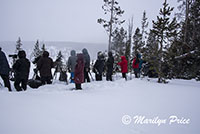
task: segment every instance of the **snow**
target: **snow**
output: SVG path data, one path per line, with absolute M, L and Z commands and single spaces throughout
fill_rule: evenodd
M 9 93 L 4 87 L 0 91 L 0 105 L 1 109 L 0 116 L 0 133 L 5 134 L 45 134 L 43 133 L 52 134 L 67 134 L 65 133 L 78 134 L 82 133 L 87 134 L 106 134 L 110 133 L 121 134 L 157 134 L 161 133 L 163 134 L 174 133 L 189 134 L 187 133 L 197 134 L 200 130 L 198 126 L 199 116 L 200 111 L 198 107 L 199 105 L 200 83 L 193 80 L 188 81 L 184 80 L 173 80 L 168 84 L 160 84 L 156 83 L 156 80 L 138 79 L 134 79 L 127 81 L 121 78 L 120 78 L 111 83 L 104 80 L 100 82 L 83 83 L 83 91 L 70 91 L 74 86 L 74 84 L 67 85 L 64 83 L 56 81 L 51 85 L 46 85 L 36 89 L 32 89 L 29 87 L 27 91 L 18 93 L 18 92 Z M 159 126 L 151 124 L 142 125 L 132 123 L 128 125 L 124 125 L 121 120 L 124 114 L 133 117 L 137 115 L 152 118 L 158 116 L 162 119 L 174 115 L 180 118 L 182 117 L 191 119 L 190 124 L 162 124 Z
M 8 92 L 6 88 L 0 87 L 0 134 L 81 134 L 156 134 L 199 134 L 200 130 L 199 125 L 199 115 L 200 111 L 199 107 L 200 101 L 200 83 L 194 80 L 172 80 L 167 84 L 161 84 L 157 83 L 157 79 L 147 79 L 149 78 L 138 79 L 134 78 L 131 80 L 126 81 L 121 78 L 121 74 L 113 75 L 114 81 L 112 82 L 107 82 L 104 77 L 103 81 L 94 81 L 82 84 L 83 90 L 78 91 L 70 89 L 74 88 L 74 84 L 68 84 L 54 80 L 52 85 L 48 85 L 42 86 L 37 89 L 31 89 L 29 86 L 26 92 L 16 92 L 11 81 L 13 92 Z M 159 125 L 150 123 L 143 124 L 134 122 L 134 116 L 144 116 L 147 121 L 155 118 L 166 119 L 167 123 Z M 169 117 L 174 115 L 180 119 L 184 118 L 190 120 L 189 124 L 178 124 L 177 122 L 170 125 L 169 122 Z M 66 50 L 70 50 L 63 47 L 54 47 L 49 46 L 50 54 L 54 55 L 59 49 Z M 122 117 L 128 114 L 131 118 L 131 122 L 126 125 L 122 123 Z M 6 54 L 10 54 L 14 49 L 2 47 L 5 50 Z M 26 46 L 26 51 L 31 52 L 30 47 Z M 92 51 L 97 52 L 92 48 L 88 48 Z M 30 79 L 33 73 L 31 70 Z M 2 84 L 2 78 L 0 81 Z

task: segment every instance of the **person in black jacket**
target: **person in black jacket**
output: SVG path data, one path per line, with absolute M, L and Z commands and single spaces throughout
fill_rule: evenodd
M 53 64 L 53 60 L 49 57 L 49 53 L 46 51 L 45 52 L 44 50 L 43 55 L 38 61 L 37 64 L 37 69 L 39 70 L 41 79 L 43 85 L 46 84 L 52 84 L 52 81 L 51 81 L 53 77 L 52 78 L 52 74 L 51 70 L 54 66 Z
M 107 73 L 106 74 L 106 80 L 108 81 L 112 81 L 113 68 L 114 60 L 113 56 L 111 51 L 109 52 L 108 53 L 108 58 L 106 62 Z
M 104 70 L 105 61 L 104 60 L 104 55 L 100 52 L 98 52 L 98 56 L 96 61 L 94 65 L 93 72 L 95 73 L 96 81 L 102 81 L 102 74 Z
M 29 75 L 30 69 L 30 61 L 26 58 L 26 54 L 24 50 L 22 50 L 18 52 L 18 56 L 19 58 L 13 66 L 13 69 L 15 73 L 15 80 L 14 85 L 17 91 L 22 91 L 23 88 L 24 92 L 27 88 L 27 83 Z
M 9 76 L 10 68 L 6 57 L 5 54 L 1 49 L 0 47 L 0 75 L 4 82 L 4 86 L 8 88 L 9 91 L 13 91 L 11 89 L 9 78 Z

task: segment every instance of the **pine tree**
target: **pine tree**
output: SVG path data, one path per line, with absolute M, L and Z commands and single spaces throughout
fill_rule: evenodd
M 180 0 L 183 2 L 181 6 L 182 8 L 181 12 L 183 17 L 184 16 L 186 17 L 181 21 L 182 26 L 181 33 L 178 40 L 174 43 L 171 49 L 173 49 L 174 50 L 176 54 L 174 64 L 176 64 L 176 69 L 174 69 L 173 73 L 175 74 L 176 78 L 180 78 L 189 79 L 195 78 L 200 81 L 200 44 L 200 24 L 200 1 L 198 0 Z
M 144 49 L 145 54 L 144 52 L 143 57 L 144 61 L 146 61 L 145 75 L 148 75 L 150 77 L 156 77 L 157 75 L 156 71 L 155 71 L 158 67 L 157 61 L 159 60 L 157 60 L 158 56 L 158 41 L 156 40 L 156 36 L 152 31 L 151 29 L 150 32 L 148 36 L 146 45 Z
M 59 51 L 59 52 L 56 59 L 56 67 L 54 68 L 56 68 L 55 72 L 61 72 L 63 68 L 63 60 L 64 56 L 63 56 L 61 51 Z
M 15 52 L 17 53 L 21 50 L 23 49 L 21 47 L 22 45 L 20 36 L 16 42 L 17 44 L 16 43 L 16 48 Z
M 41 52 L 39 45 L 39 40 L 37 40 L 35 46 L 34 45 L 33 55 L 35 59 L 39 57 L 39 55 L 40 57 L 42 53 Z
M 137 53 L 141 53 L 141 52 L 143 48 L 142 37 L 142 33 L 141 35 L 140 30 L 138 27 L 135 31 L 135 33 L 133 37 L 133 45 L 132 52 L 132 56 L 135 57 Z
M 124 29 L 123 27 L 119 29 L 117 27 L 113 33 L 112 48 L 110 49 L 114 50 L 115 54 L 117 58 L 117 60 L 120 60 L 120 56 L 125 55 L 126 47 L 126 39 L 127 33 Z
M 166 71 L 167 66 L 165 60 L 165 53 L 166 49 L 170 47 L 170 42 L 172 42 L 174 38 L 175 37 L 176 37 L 178 33 L 177 34 L 178 25 L 175 17 L 171 20 L 170 21 L 170 16 L 174 8 L 171 8 L 167 2 L 167 0 L 165 0 L 164 4 L 163 2 L 163 7 L 164 8 L 160 9 L 160 16 L 157 16 L 157 22 L 153 21 L 153 28 L 152 32 L 156 35 L 156 38 L 159 43 L 158 50 L 158 67 L 156 70 L 158 74 L 158 82 L 161 83 L 165 83 L 166 81 L 166 77 L 164 73 L 164 71 Z
M 119 20 L 119 16 L 120 18 L 124 12 L 120 7 L 118 2 L 115 0 L 104 0 L 104 5 L 102 6 L 102 10 L 103 9 L 105 14 L 109 14 L 110 18 L 111 19 L 107 20 L 101 18 L 97 20 L 98 23 L 103 25 L 103 26 L 108 33 L 109 37 L 108 51 L 112 50 L 111 49 L 111 44 L 112 38 L 113 34 L 112 36 L 114 30 L 112 29 L 116 29 L 117 25 L 120 25 L 126 21 L 124 20 Z
M 47 50 L 46 49 L 44 42 L 41 48 L 42 53 Z

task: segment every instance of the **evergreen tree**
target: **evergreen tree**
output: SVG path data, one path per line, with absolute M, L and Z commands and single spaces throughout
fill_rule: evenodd
M 41 49 L 43 52 L 46 51 L 46 48 L 44 43 L 41 48 Z
M 138 27 L 135 31 L 135 33 L 133 37 L 133 45 L 132 52 L 132 56 L 135 57 L 137 53 L 141 53 L 141 52 L 143 48 L 142 37 L 142 33 L 141 35 L 140 30 Z
M 151 29 L 149 35 L 150 36 L 148 36 L 146 45 L 144 49 L 145 53 L 143 54 L 143 58 L 145 62 L 146 60 L 146 66 L 145 75 L 148 75 L 149 77 L 153 77 L 157 76 L 157 73 L 155 71 L 158 67 L 157 59 L 158 57 L 158 42 L 156 38 L 156 36 L 152 31 Z
M 111 44 L 112 38 L 113 34 L 112 36 L 114 30 L 112 29 L 116 29 L 116 26 L 119 25 L 120 25 L 126 21 L 122 20 L 119 20 L 119 16 L 120 18 L 124 12 L 120 7 L 118 2 L 115 0 L 104 0 L 104 5 L 102 6 L 102 10 L 103 9 L 105 14 L 109 14 L 110 18 L 111 19 L 107 20 L 101 18 L 96 21 L 101 24 L 102 24 L 106 31 L 108 32 L 109 38 L 108 51 L 112 50 L 111 49 Z
M 34 45 L 33 55 L 35 59 L 39 57 L 39 55 L 40 57 L 42 53 L 41 52 L 39 45 L 39 40 L 37 40 L 35 46 Z
M 112 48 L 112 50 L 114 50 L 117 60 L 120 60 L 120 56 L 125 55 L 126 45 L 126 39 L 127 33 L 124 29 L 123 27 L 119 29 L 117 27 L 113 33 Z
M 158 56 L 157 60 L 158 64 L 158 68 L 156 70 L 158 74 L 158 81 L 159 83 L 166 82 L 166 77 L 164 71 L 166 71 L 167 66 L 165 60 L 166 49 L 170 47 L 170 43 L 174 40 L 174 37 L 176 37 L 178 33 L 177 32 L 178 26 L 175 16 L 172 21 L 171 19 L 170 21 L 170 16 L 174 8 L 171 8 L 167 2 L 167 0 L 165 0 L 165 2 L 163 3 L 163 7 L 164 8 L 160 9 L 160 13 L 158 13 L 162 16 L 157 16 L 157 22 L 153 21 L 153 28 L 152 32 L 156 35 L 156 39 L 159 43 L 158 50 Z
M 20 36 L 16 42 L 17 44 L 16 43 L 16 48 L 15 52 L 18 53 L 18 51 L 22 50 L 21 46 L 22 46 L 21 40 Z

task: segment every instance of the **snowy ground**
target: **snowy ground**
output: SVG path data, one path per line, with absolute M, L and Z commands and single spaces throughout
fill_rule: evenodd
M 46 85 L 36 89 L 27 88 L 29 89 L 25 92 L 14 92 L 10 93 L 4 88 L 0 88 L 0 133 L 3 134 L 81 134 L 155 134 L 199 134 L 200 130 L 199 125 L 199 115 L 200 111 L 199 107 L 200 101 L 200 83 L 193 80 L 188 81 L 184 80 L 173 80 L 168 84 L 159 84 L 152 78 L 149 82 L 146 78 L 142 79 L 134 79 L 127 81 L 119 78 L 113 82 L 105 82 L 107 81 L 98 82 L 84 83 L 82 91 L 71 91 L 70 89 L 74 87 L 74 84 L 67 85 L 64 83 L 56 81 L 51 85 Z M 152 119 L 157 117 L 160 119 L 167 119 L 167 122 L 158 126 L 158 124 L 137 124 L 133 118 L 138 115 L 139 116 L 145 116 L 145 118 Z M 179 124 L 176 122 L 169 125 L 169 117 L 174 115 L 180 118 L 190 119 L 189 124 Z M 126 125 L 122 123 L 122 117 L 125 115 L 129 115 L 133 121 Z M 126 119 L 125 123 L 131 119 Z

